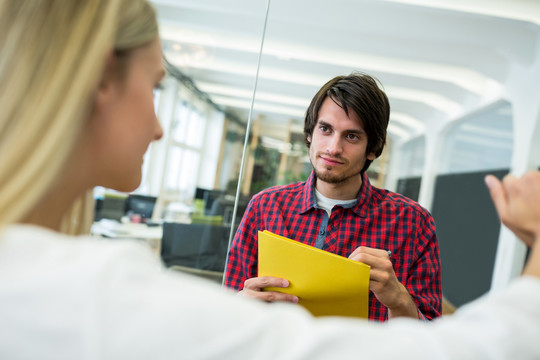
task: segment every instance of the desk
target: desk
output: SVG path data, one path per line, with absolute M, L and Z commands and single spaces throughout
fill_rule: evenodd
M 208 270 L 204 270 L 190 267 L 186 267 L 178 265 L 174 265 L 168 268 L 175 271 L 179 271 L 185 273 L 203 278 L 217 283 L 221 285 L 223 280 L 223 272 Z
M 103 219 L 92 224 L 91 231 L 92 235 L 116 239 L 133 239 L 145 241 L 163 261 L 167 267 L 172 267 L 176 270 L 187 272 L 219 282 L 223 273 L 228 247 L 230 227 L 221 225 L 194 224 L 180 223 L 164 223 L 163 225 L 151 226 L 139 223 L 120 223 L 113 220 Z
M 138 223 L 120 223 L 116 221 L 105 219 L 103 219 L 97 222 L 94 222 L 91 228 L 91 235 L 117 239 L 129 239 L 142 240 L 149 244 L 152 249 L 159 255 L 161 250 L 161 241 L 163 234 L 163 229 L 161 225 L 151 226 L 147 226 L 146 224 Z
M 162 259 L 168 267 L 175 265 L 184 267 L 221 272 L 225 271 L 224 270 L 228 247 L 230 227 L 221 225 L 172 223 L 165 222 L 163 225 L 163 236 L 161 246 L 161 253 Z

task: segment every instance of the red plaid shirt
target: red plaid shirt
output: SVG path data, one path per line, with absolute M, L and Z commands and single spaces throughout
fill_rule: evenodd
M 397 277 L 406 287 L 416 304 L 421 318 L 430 319 L 440 316 L 442 303 L 439 250 L 435 232 L 435 224 L 429 212 L 413 201 L 401 195 L 373 187 L 365 174 L 357 202 L 350 207 L 335 206 L 329 218 L 326 211 L 317 207 L 314 188 L 314 174 L 312 173 L 308 181 L 289 185 L 272 187 L 259 193 L 252 198 L 237 231 L 230 250 L 224 283 L 232 289 L 241 290 L 246 279 L 257 276 L 257 231 L 266 230 L 311 245 L 321 244 L 323 250 L 347 257 L 359 246 L 364 246 L 392 251 L 391 260 Z M 369 292 L 369 319 L 383 322 L 388 318 L 387 309 Z

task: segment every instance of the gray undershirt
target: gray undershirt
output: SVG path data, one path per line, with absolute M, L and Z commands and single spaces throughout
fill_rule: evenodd
M 315 192 L 317 207 L 325 210 L 321 224 L 319 230 L 317 239 L 315 245 L 316 248 L 322 249 L 326 236 L 326 230 L 331 212 L 335 205 L 339 205 L 347 208 L 351 207 L 356 203 L 357 199 L 347 200 L 339 200 L 327 198 L 315 189 Z

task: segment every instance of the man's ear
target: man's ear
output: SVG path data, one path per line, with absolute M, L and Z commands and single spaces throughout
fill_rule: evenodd
M 376 159 L 378 157 L 373 153 L 369 153 L 371 154 L 368 154 L 366 158 L 367 158 L 367 159 L 372 161 Z

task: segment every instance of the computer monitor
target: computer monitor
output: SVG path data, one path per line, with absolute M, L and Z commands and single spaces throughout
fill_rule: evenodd
M 102 199 L 96 199 L 95 205 L 95 209 L 94 220 L 98 221 L 102 219 L 109 219 L 119 221 L 121 220 L 125 213 L 126 201 L 126 196 L 119 194 L 105 194 Z
M 209 189 L 198 187 L 197 186 L 195 190 L 195 194 L 194 198 L 197 199 L 205 200 L 204 199 L 205 193 L 211 190 Z
M 211 213 L 213 205 L 216 200 L 224 195 L 225 195 L 225 191 L 221 190 L 207 190 L 204 194 L 204 203 L 205 205 L 204 210 L 204 214 L 207 215 L 221 215 L 219 214 L 215 214 Z
M 142 217 L 148 219 L 152 217 L 152 216 L 157 198 L 153 196 L 144 195 L 136 194 L 131 194 L 126 198 L 125 214 L 138 214 Z
M 232 218 L 234 210 L 236 199 L 233 195 L 223 195 L 214 200 L 209 214 L 214 215 L 223 215 L 223 224 L 230 225 L 232 222 Z M 235 225 L 239 224 L 251 198 L 244 196 L 240 196 L 238 200 L 237 211 L 235 222 Z

